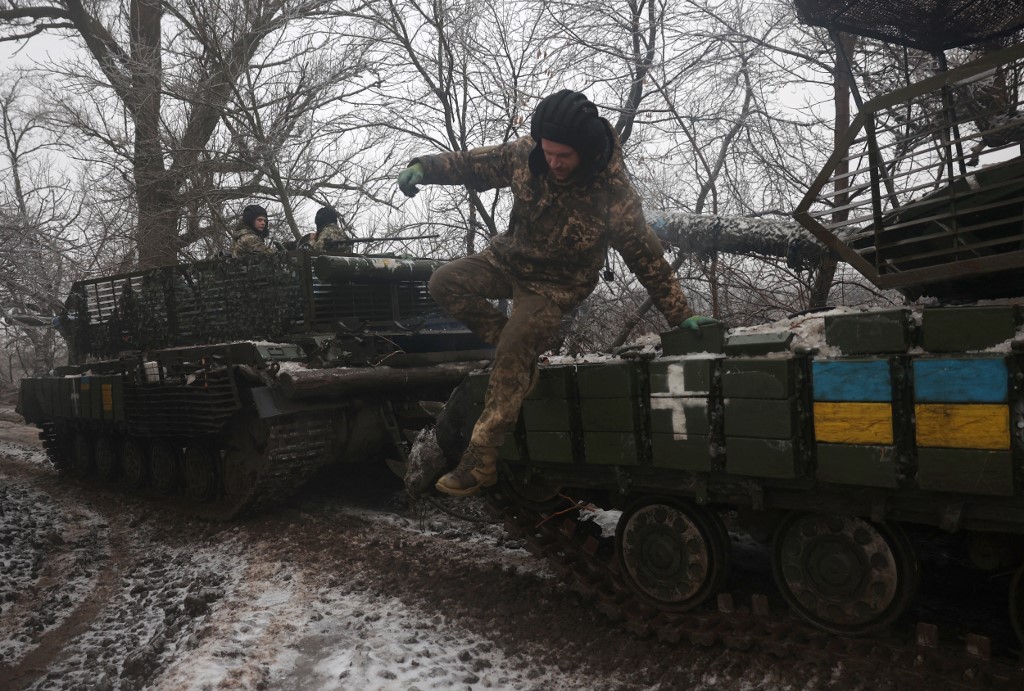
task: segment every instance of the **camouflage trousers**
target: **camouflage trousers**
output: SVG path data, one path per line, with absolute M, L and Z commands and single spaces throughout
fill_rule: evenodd
M 563 309 L 549 298 L 526 289 L 497 264 L 492 255 L 486 251 L 451 262 L 434 272 L 428 288 L 432 296 L 449 315 L 459 320 L 485 341 L 497 347 L 484 402 L 484 409 L 472 432 L 471 443 L 480 446 L 501 446 L 506 433 L 516 421 L 524 398 L 528 395 L 537 365 L 538 356 L 546 350 L 558 332 L 563 314 Z M 488 301 L 509 298 L 513 301 L 512 314 L 508 317 Z

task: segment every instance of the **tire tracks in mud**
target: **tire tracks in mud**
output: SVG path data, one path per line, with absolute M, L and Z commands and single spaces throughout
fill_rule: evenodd
M 1 456 L 0 479 L 9 489 L 22 487 L 45 497 L 52 504 L 47 509 L 59 511 L 59 518 L 53 523 L 60 526 L 61 534 L 46 541 L 49 546 L 39 565 L 40 576 L 30 589 L 22 589 L 21 595 L 34 594 L 31 600 L 19 599 L 4 612 L 8 620 L 26 621 L 34 616 L 52 617 L 61 621 L 35 634 L 32 647 L 13 664 L 0 667 L 0 688 L 24 688 L 45 675 L 53 662 L 60 658 L 68 643 L 85 632 L 110 600 L 119 582 L 125 561 L 123 537 L 117 529 L 111 528 L 110 516 L 85 508 L 80 498 L 68 496 L 68 491 L 48 468 L 8 456 Z M 95 570 L 90 589 L 85 595 L 66 591 L 64 587 L 81 577 L 81 570 Z M 51 611 L 61 606 L 61 600 L 73 597 L 77 600 L 70 610 Z M 82 551 L 89 551 L 89 559 L 84 561 Z M 15 511 L 25 507 L 8 507 L 7 510 Z M 26 448 L 28 454 L 36 449 Z

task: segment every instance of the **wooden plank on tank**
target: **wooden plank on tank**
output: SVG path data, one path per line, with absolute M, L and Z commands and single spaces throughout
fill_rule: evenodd
M 917 478 L 919 487 L 926 490 L 972 494 L 1007 496 L 1014 495 L 1013 461 L 1011 451 L 993 451 L 950 449 L 919 449 Z
M 859 445 L 820 443 L 816 447 L 817 467 L 816 475 L 819 481 L 826 482 L 862 486 L 898 488 L 895 448 L 891 446 Z
M 916 404 L 915 409 L 916 427 L 916 442 L 919 447 L 938 447 L 960 449 L 985 449 L 998 450 L 1010 448 L 1009 418 L 1009 407 L 1005 405 L 983 404 Z
M 797 432 L 797 414 L 796 399 L 777 400 L 773 399 L 743 399 L 738 398 L 725 400 L 725 434 L 729 436 L 769 439 L 793 439 Z
M 1008 391 L 1008 370 L 1003 358 L 917 358 L 913 362 L 915 402 L 924 403 L 938 402 L 957 403 L 998 403 L 1007 401 Z
M 726 472 L 738 475 L 791 479 L 802 476 L 804 470 L 804 462 L 800 457 L 795 443 L 791 440 L 757 439 L 734 437 L 726 437 Z
M 840 444 L 892 444 L 894 440 L 892 407 L 889 403 L 835 402 L 814 402 L 814 425 L 816 441 Z
M 888 359 L 874 360 L 815 360 L 812 364 L 812 377 L 813 399 L 819 401 L 887 402 L 892 400 L 892 386 Z
M 706 472 L 711 470 L 711 460 L 708 437 L 704 435 L 692 434 L 676 434 L 655 432 L 651 434 L 653 461 L 654 467 Z

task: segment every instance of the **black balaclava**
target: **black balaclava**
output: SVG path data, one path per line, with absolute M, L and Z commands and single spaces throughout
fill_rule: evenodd
M 337 212 L 333 207 L 326 206 L 319 209 L 315 216 L 315 223 L 318 236 L 323 227 L 338 222 L 339 216 Z
M 269 219 L 268 214 L 265 208 L 259 205 L 248 205 L 243 209 L 242 216 L 242 222 L 263 238 L 269 237 Z M 268 219 L 262 231 L 258 231 L 255 227 L 255 220 L 261 216 Z
M 541 145 L 543 139 L 571 146 L 579 154 L 581 161 L 581 173 L 583 177 L 592 176 L 604 168 L 610 155 L 610 141 L 606 123 L 599 116 L 597 107 L 582 93 L 564 89 L 544 98 L 534 112 L 531 122 L 531 136 L 536 144 L 529 157 L 530 171 L 536 176 L 546 173 L 548 168 Z

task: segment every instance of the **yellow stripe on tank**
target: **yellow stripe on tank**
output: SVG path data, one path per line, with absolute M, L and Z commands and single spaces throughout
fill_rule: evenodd
M 816 440 L 820 442 L 848 444 L 880 444 L 887 445 L 893 443 L 892 407 L 890 403 L 875 402 L 823 402 L 819 401 L 814 403 L 814 423 Z
M 915 408 L 917 446 L 928 447 L 1001 450 L 1010 448 L 1009 421 L 1009 407 L 1001 404 L 916 404 Z

